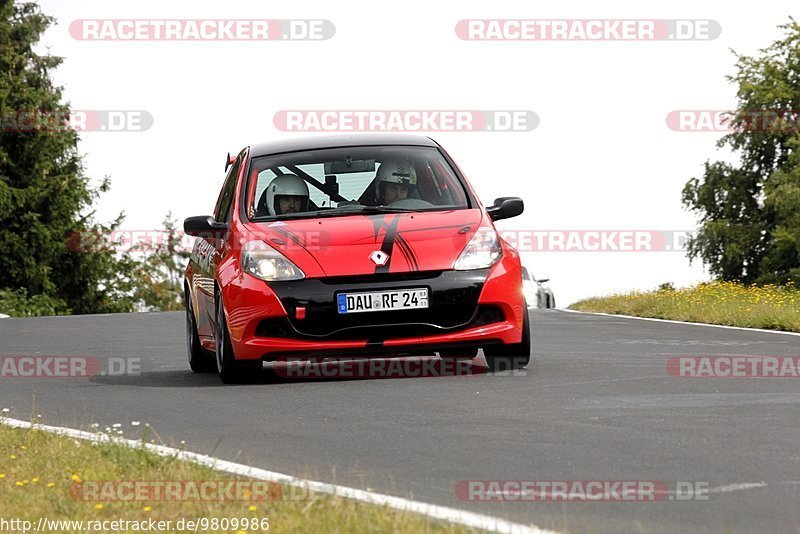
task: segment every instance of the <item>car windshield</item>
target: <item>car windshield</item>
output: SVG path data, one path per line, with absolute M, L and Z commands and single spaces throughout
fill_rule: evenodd
M 250 171 L 247 192 L 247 215 L 250 220 L 339 216 L 359 213 L 410 212 L 460 209 L 470 207 L 465 188 L 441 153 L 435 148 L 404 146 L 374 146 L 324 149 L 254 158 Z

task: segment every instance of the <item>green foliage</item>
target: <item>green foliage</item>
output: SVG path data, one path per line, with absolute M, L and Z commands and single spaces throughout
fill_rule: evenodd
M 132 310 L 129 275 L 133 265 L 129 259 L 119 259 L 112 250 L 85 241 L 85 236 L 104 233 L 119 225 L 121 217 L 108 226 L 93 222 L 92 203 L 110 186 L 107 178 L 94 187 L 84 173 L 76 132 L 70 128 L 24 131 L 0 130 L 0 286 L 19 296 L 22 289 L 31 307 L 22 309 L 64 311 L 68 309 L 75 313 L 100 313 Z M 68 115 L 68 104 L 62 101 L 62 88 L 52 85 L 51 72 L 63 59 L 48 54 L 40 55 L 33 50 L 41 35 L 54 20 L 42 14 L 36 4 L 0 0 L 0 116 L 8 117 L 20 112 L 36 112 Z
M 149 311 L 171 311 L 183 309 L 183 271 L 190 253 L 180 247 L 181 236 L 176 227 L 177 222 L 169 212 L 163 221 L 163 239 L 138 249 L 143 252 L 143 257 L 138 260 L 133 273 L 134 295 L 135 299 Z
M 0 313 L 15 317 L 39 316 L 44 315 L 60 315 L 69 314 L 70 312 L 65 303 L 61 300 L 44 295 L 36 295 L 29 298 L 23 288 L 17 291 L 7 290 L 0 290 Z
M 703 178 L 692 178 L 684 187 L 682 198 L 685 207 L 700 215 L 700 227 L 697 235 L 688 242 L 688 254 L 691 259 L 700 258 L 708 265 L 711 273 L 724 280 L 748 283 L 786 283 L 791 280 L 800 281 L 800 135 L 797 113 L 800 108 L 800 26 L 792 18 L 788 24 L 781 26 L 786 37 L 773 43 L 754 57 L 737 56 L 737 74 L 727 78 L 738 85 L 738 111 L 731 116 L 733 131 L 720 140 L 719 147 L 727 146 L 740 155 L 740 163 L 736 166 L 721 162 L 706 163 Z M 769 126 L 761 122 L 753 122 L 751 112 L 786 112 L 782 121 Z
M 691 287 L 668 290 L 623 292 L 605 296 L 585 299 L 570 305 L 570 309 L 585 311 L 724 325 L 800 332 L 800 290 L 791 282 L 782 286 L 770 285 L 745 285 L 735 282 L 716 281 L 708 283 L 701 283 Z

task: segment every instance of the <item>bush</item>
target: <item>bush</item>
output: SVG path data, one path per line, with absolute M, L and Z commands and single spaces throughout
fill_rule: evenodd
M 56 298 L 40 294 L 29 297 L 24 289 L 13 290 L 5 289 L 0 289 L 0 313 L 8 315 L 12 317 L 21 317 L 70 314 L 71 311 L 63 300 Z
M 783 286 L 774 285 L 747 285 L 730 282 L 715 281 L 673 290 L 637 291 L 587 299 L 572 304 L 569 308 L 583 311 L 598 312 L 684 321 L 800 332 L 800 291 L 795 284 L 790 282 Z

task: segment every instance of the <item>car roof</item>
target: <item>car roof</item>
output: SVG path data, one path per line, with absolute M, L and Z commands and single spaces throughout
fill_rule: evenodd
M 301 137 L 257 144 L 250 146 L 250 157 L 256 157 L 290 152 L 319 149 L 354 146 L 390 145 L 438 147 L 437 143 L 427 136 L 389 133 L 362 133 L 360 134 L 347 134 Z

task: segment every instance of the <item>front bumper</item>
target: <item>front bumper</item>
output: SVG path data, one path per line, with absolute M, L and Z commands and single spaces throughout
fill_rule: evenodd
M 490 269 L 471 271 L 434 271 L 310 279 L 267 284 L 247 275 L 240 279 L 242 284 L 228 290 L 235 300 L 224 295 L 224 302 L 238 302 L 235 311 L 226 310 L 236 359 L 255 359 L 272 360 L 284 357 L 387 355 L 429 354 L 440 349 L 473 348 L 500 343 L 517 343 L 521 338 L 522 316 L 525 312 L 519 276 L 501 262 Z M 336 297 L 338 293 L 428 287 L 430 296 L 429 309 L 399 310 L 349 314 L 337 314 Z

